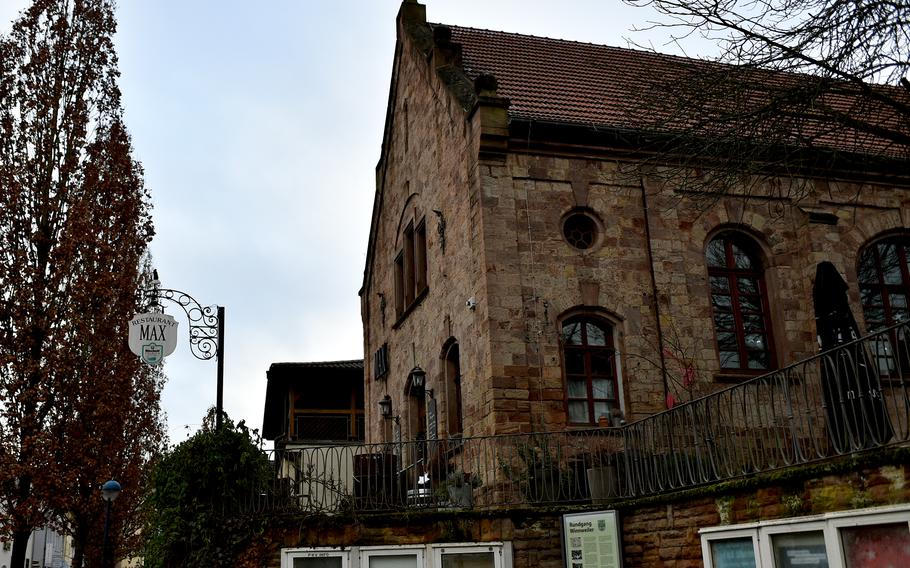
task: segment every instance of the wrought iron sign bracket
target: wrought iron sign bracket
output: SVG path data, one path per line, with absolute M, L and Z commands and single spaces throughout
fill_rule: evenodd
M 222 424 L 223 404 L 224 325 L 224 307 L 215 305 L 203 307 L 195 298 L 183 291 L 160 287 L 156 271 L 154 271 L 153 287 L 143 290 L 147 305 L 151 308 L 163 309 L 162 302 L 168 301 L 182 308 L 188 320 L 190 349 L 194 357 L 201 360 L 216 358 L 217 362 L 216 429 L 220 430 Z

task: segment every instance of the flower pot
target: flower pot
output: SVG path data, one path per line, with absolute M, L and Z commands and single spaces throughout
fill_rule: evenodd
M 535 468 L 530 471 L 526 484 L 525 492 L 525 497 L 532 502 L 556 502 L 560 500 L 561 487 L 563 482 L 560 470 L 555 468 Z
M 454 485 L 448 485 L 447 488 L 450 504 L 456 507 L 469 508 L 473 506 L 473 488 L 469 485 L 456 486 Z
M 615 464 L 612 464 L 603 466 L 586 469 L 587 480 L 593 503 L 603 503 L 618 496 L 619 492 L 619 478 L 617 472 L 617 468 Z

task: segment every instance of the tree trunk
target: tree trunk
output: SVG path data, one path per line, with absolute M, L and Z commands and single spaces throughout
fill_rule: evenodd
M 81 519 L 75 519 L 75 532 L 73 536 L 73 556 L 71 568 L 82 568 L 84 561 L 86 545 L 87 533 L 88 531 Z
M 31 535 L 31 530 L 27 529 L 15 530 L 13 536 L 13 542 L 11 555 L 10 566 L 24 566 L 28 542 Z
M 20 517 L 16 522 L 16 528 L 13 532 L 13 544 L 11 555 L 10 565 L 14 567 L 19 566 L 23 566 L 26 556 L 26 551 L 31 534 L 35 527 L 26 525 Z M 31 491 L 31 476 L 23 476 L 18 479 L 17 484 L 18 497 L 17 504 L 23 504 L 28 498 Z

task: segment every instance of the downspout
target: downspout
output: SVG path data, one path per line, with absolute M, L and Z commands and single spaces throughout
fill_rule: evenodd
M 658 294 L 654 264 L 650 230 L 650 221 L 647 197 L 643 179 L 640 179 L 640 183 L 644 220 L 648 262 L 653 298 L 652 302 L 656 326 L 658 344 L 665 405 L 669 394 L 669 387 L 667 377 L 667 370 L 664 352 L 664 345 Z

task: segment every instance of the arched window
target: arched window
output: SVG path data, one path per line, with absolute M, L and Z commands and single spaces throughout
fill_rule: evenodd
M 706 258 L 710 283 L 714 323 L 721 368 L 727 370 L 757 371 L 770 369 L 774 363 L 769 312 L 762 265 L 756 244 L 745 236 L 734 232 L 723 232 L 710 241 L 706 250 Z
M 609 323 L 599 318 L 583 316 L 566 320 L 562 326 L 562 341 L 566 383 L 566 401 L 569 424 L 596 424 L 601 414 L 611 418 L 611 410 L 619 407 L 615 351 L 613 343 L 613 328 Z
M 444 359 L 445 381 L 445 395 L 447 432 L 450 437 L 460 435 L 464 432 L 463 423 L 462 390 L 462 380 L 460 368 L 460 356 L 458 342 L 449 346 L 445 353 Z
M 910 297 L 910 272 L 908 272 L 908 249 L 910 249 L 910 238 L 903 236 L 879 241 L 865 248 L 861 253 L 858 270 L 858 278 L 862 301 L 863 312 L 867 330 L 871 331 L 910 319 L 910 309 L 908 309 L 908 297 Z

